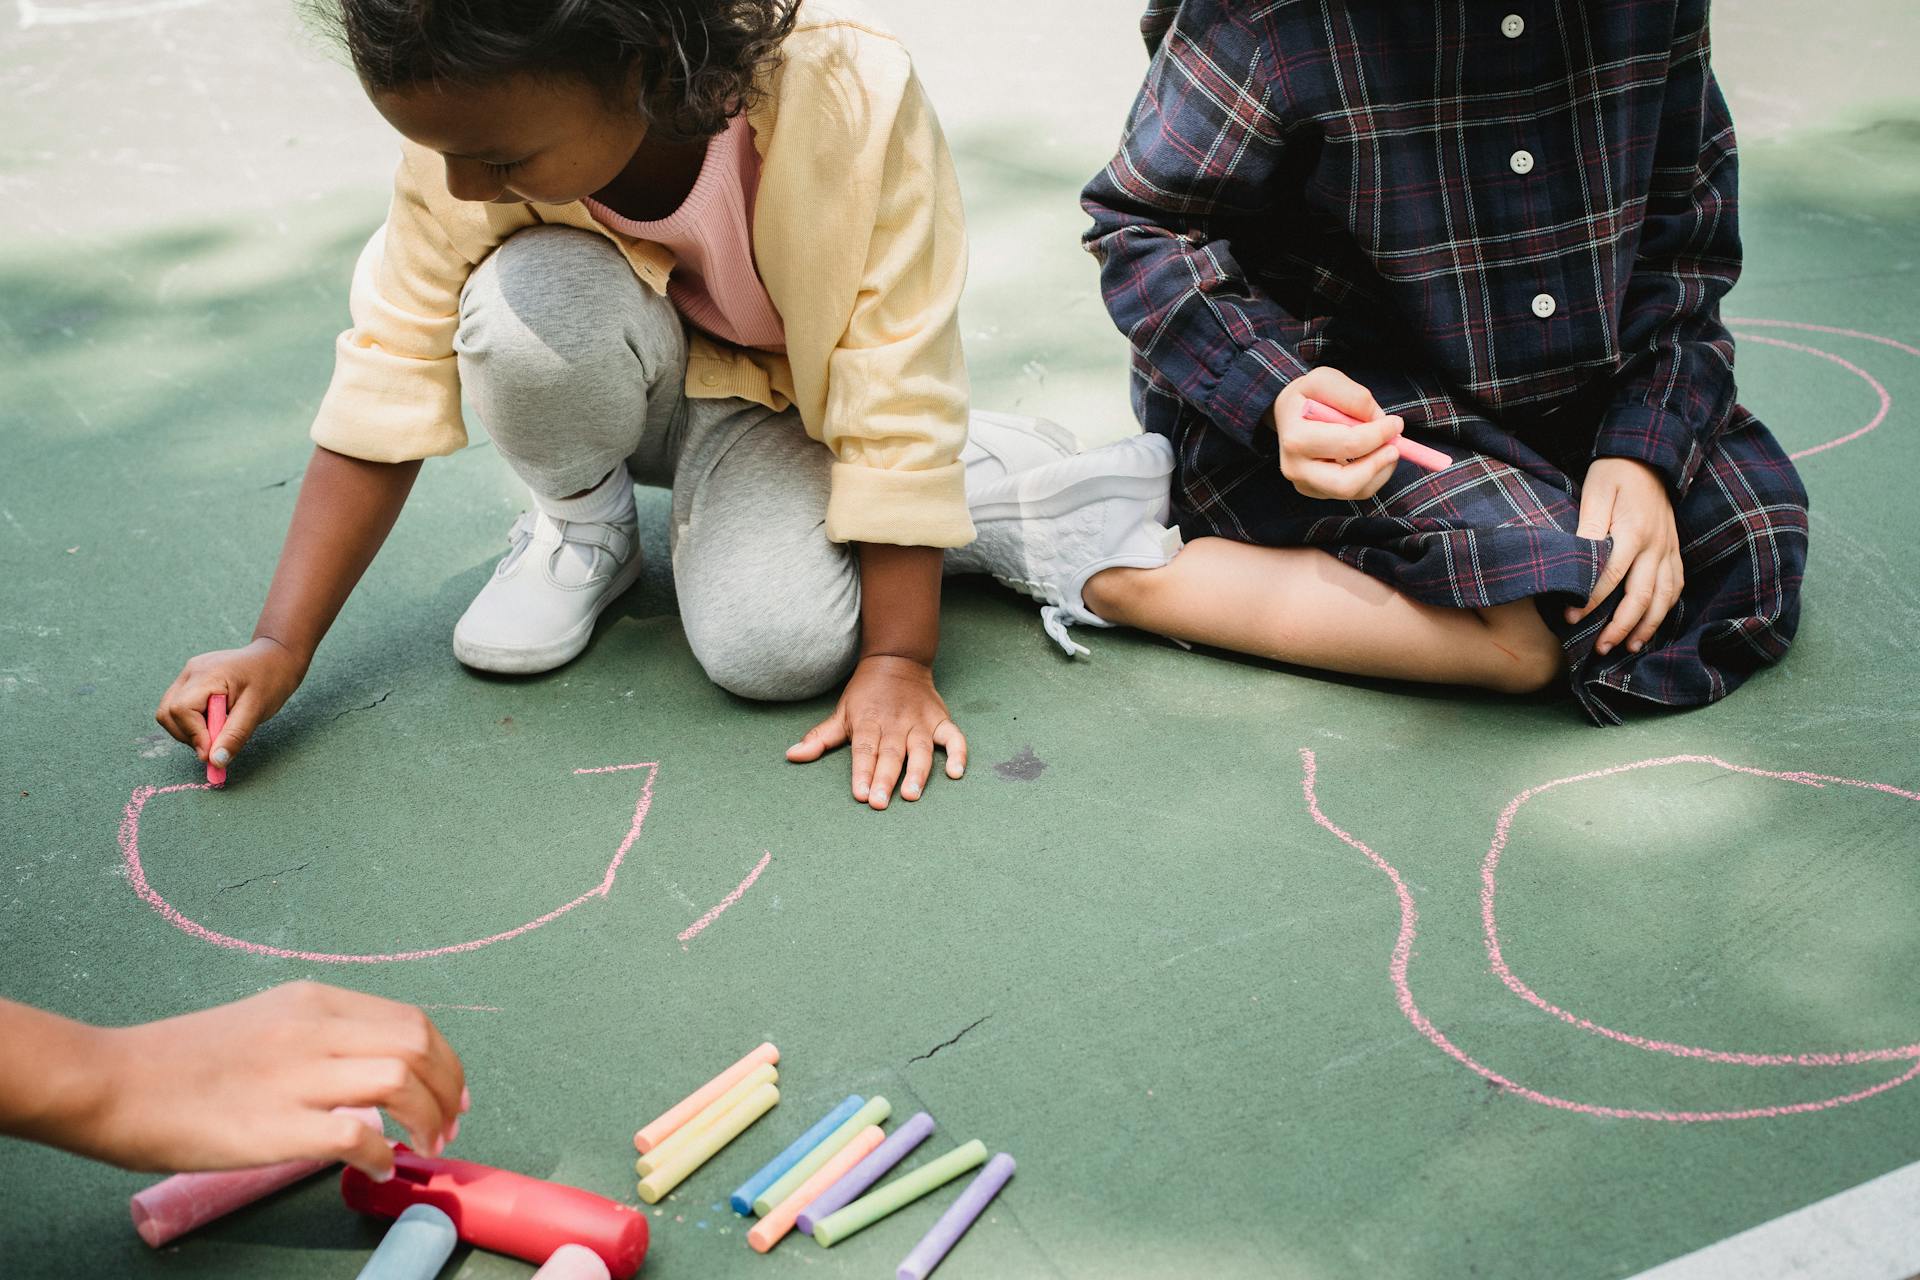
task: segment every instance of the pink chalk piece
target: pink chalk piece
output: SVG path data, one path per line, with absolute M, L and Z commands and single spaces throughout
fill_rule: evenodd
M 145 807 L 153 798 L 190 791 L 209 791 L 209 784 L 184 783 L 163 787 L 135 787 L 122 816 L 118 839 L 128 882 L 140 898 L 176 928 L 214 946 L 246 953 L 325 964 L 373 964 L 402 962 L 471 952 L 525 935 L 548 924 L 593 899 L 609 896 L 623 861 L 639 837 L 651 804 L 658 767 L 657 762 L 575 769 L 573 775 L 610 775 L 635 770 L 648 771 L 627 831 L 598 884 L 535 919 L 491 935 L 453 944 L 389 953 L 358 954 L 322 952 L 279 947 L 232 937 L 192 920 L 170 904 L 148 881 L 139 847 L 140 825 Z
M 1403 434 L 1391 442 L 1402 459 L 1428 471 L 1441 471 L 1452 465 L 1454 460 L 1439 450 L 1408 439 Z M 1302 416 L 1311 421 L 1350 426 L 1363 425 L 1362 421 L 1312 398 L 1303 400 Z
M 740 898 L 757 880 L 769 864 L 771 856 L 770 851 L 763 851 L 763 856 L 749 874 L 726 897 L 679 934 L 677 940 L 685 944 L 701 933 Z
M 605 1262 L 593 1250 L 577 1243 L 559 1246 L 534 1275 L 531 1280 L 610 1280 L 610 1272 Z
M 1873 1049 L 1792 1054 L 1764 1054 L 1707 1049 L 1634 1036 L 1581 1018 L 1545 1000 L 1510 971 L 1500 944 L 1495 913 L 1496 872 L 1509 840 L 1514 817 L 1526 802 L 1554 788 L 1640 770 L 1682 764 L 1705 764 L 1743 775 L 1818 788 L 1833 785 L 1875 792 L 1920 804 L 1920 793 L 1887 784 L 1807 772 L 1779 772 L 1732 764 L 1713 756 L 1683 755 L 1643 760 L 1562 778 L 1527 789 L 1510 801 L 1496 821 L 1493 839 L 1482 866 L 1482 920 L 1485 944 L 1494 971 L 1513 992 L 1547 1013 L 1581 1029 L 1646 1051 L 1747 1067 L 1844 1067 L 1876 1062 L 1912 1062 L 1907 1069 L 1888 1079 L 1847 1093 L 1804 1102 L 1714 1111 L 1676 1111 L 1616 1107 L 1578 1101 L 1533 1090 L 1483 1065 L 1453 1043 L 1418 1007 L 1408 979 L 1419 917 L 1412 892 L 1398 870 L 1365 843 L 1332 822 L 1321 809 L 1316 792 L 1317 766 L 1313 750 L 1301 749 L 1303 799 L 1316 824 L 1364 856 L 1389 879 L 1400 905 L 1400 926 L 1388 971 L 1403 1016 L 1433 1045 L 1466 1068 L 1514 1096 L 1539 1105 L 1597 1117 L 1677 1123 L 1695 1123 L 1778 1118 L 1833 1109 L 1884 1093 L 1920 1077 L 1920 1043 Z
M 854 1136 L 852 1140 L 809 1177 L 784 1200 L 770 1210 L 748 1233 L 748 1243 L 756 1252 L 767 1253 L 792 1230 L 800 1213 L 882 1143 L 885 1135 L 879 1125 L 869 1125 Z
M 781 1052 L 770 1042 L 764 1042 L 640 1129 L 633 1138 L 636 1150 L 643 1154 L 650 1153 L 713 1102 L 724 1095 L 759 1066 L 778 1064 Z
M 130 1211 L 135 1230 L 150 1247 L 159 1248 L 182 1235 L 339 1163 L 331 1160 L 302 1160 L 238 1170 L 176 1174 L 131 1196 Z M 383 1128 L 380 1113 L 375 1108 L 341 1108 L 338 1113 L 351 1115 L 378 1133 Z
M 228 712 L 228 698 L 223 692 L 210 695 L 206 711 L 209 752 L 210 756 L 216 742 L 225 725 Z M 211 786 L 222 786 L 227 780 L 226 768 L 210 763 L 206 766 L 206 781 Z

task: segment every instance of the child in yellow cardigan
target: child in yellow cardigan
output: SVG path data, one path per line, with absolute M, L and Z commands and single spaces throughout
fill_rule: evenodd
M 1163 564 L 1168 453 L 1156 437 L 1080 459 L 1051 424 L 971 414 L 956 314 L 966 263 L 960 200 L 944 139 L 903 47 L 872 23 L 809 0 L 578 0 L 564 5 L 505 0 L 335 0 L 339 31 L 372 102 L 406 139 L 389 218 L 359 259 L 332 383 L 312 429 L 316 447 L 252 644 L 191 659 L 160 705 L 160 724 L 221 766 L 298 687 L 327 628 L 392 527 L 422 459 L 464 446 L 463 389 L 503 458 L 528 485 L 533 507 L 512 526 L 507 554 L 453 631 L 455 654 L 470 667 L 506 673 L 551 670 L 585 649 L 597 617 L 639 571 L 633 481 L 672 487 L 671 552 L 681 617 L 693 652 L 716 683 L 747 698 L 798 700 L 846 683 L 837 708 L 787 753 L 802 762 L 852 743 L 852 796 L 876 809 L 921 796 L 939 748 L 954 779 L 965 770 L 966 742 L 933 683 L 943 551 L 946 571 L 989 570 L 1077 619 L 1078 585 L 1101 566 Z M 227 693 L 232 713 L 216 742 L 201 714 L 212 693 Z

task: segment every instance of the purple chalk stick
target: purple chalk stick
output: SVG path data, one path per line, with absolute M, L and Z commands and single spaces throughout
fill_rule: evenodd
M 935 1122 L 926 1111 L 917 1113 L 804 1209 L 797 1218 L 796 1225 L 804 1234 L 811 1235 L 815 1224 L 855 1200 L 935 1131 Z
M 897 1271 L 897 1280 L 924 1280 L 941 1262 L 955 1244 L 1014 1173 L 1015 1161 L 1009 1154 L 1001 1153 L 995 1156 L 901 1263 Z

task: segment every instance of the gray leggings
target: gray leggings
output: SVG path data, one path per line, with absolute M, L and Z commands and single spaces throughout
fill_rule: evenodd
M 858 655 L 860 605 L 857 554 L 824 535 L 832 455 L 806 435 L 797 411 L 775 412 L 742 399 L 688 399 L 683 392 L 688 347 L 682 319 L 669 302 L 639 283 L 617 248 L 599 235 L 571 228 L 541 227 L 515 234 L 472 274 L 463 292 L 456 348 L 462 385 L 500 454 L 536 494 L 557 499 L 588 489 L 624 460 L 637 482 L 671 488 L 670 552 L 683 626 L 692 650 L 713 682 L 742 697 L 785 701 L 819 695 L 846 678 Z

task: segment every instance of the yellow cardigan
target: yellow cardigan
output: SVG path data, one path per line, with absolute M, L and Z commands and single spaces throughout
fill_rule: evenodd
M 835 455 L 825 530 L 832 540 L 952 547 L 973 539 L 958 455 L 965 441 L 969 392 L 956 313 L 966 269 L 965 229 L 957 181 L 939 124 L 902 45 L 891 34 L 808 0 L 748 120 L 763 163 L 751 234 L 758 272 L 784 323 L 787 355 L 740 349 L 694 332 L 685 391 L 694 398 L 740 397 L 778 410 L 796 405 L 807 432 Z M 541 224 L 572 226 L 608 237 L 623 251 L 640 281 L 663 295 L 675 259 L 662 245 L 620 236 L 595 222 L 584 205 L 462 203 L 447 194 L 440 157 L 409 142 L 404 148 L 388 219 L 358 259 L 351 292 L 352 327 L 337 339 L 335 373 L 311 431 L 316 444 L 356 458 L 392 463 L 451 453 L 466 445 L 454 344 L 462 288 L 471 272 L 513 233 Z

